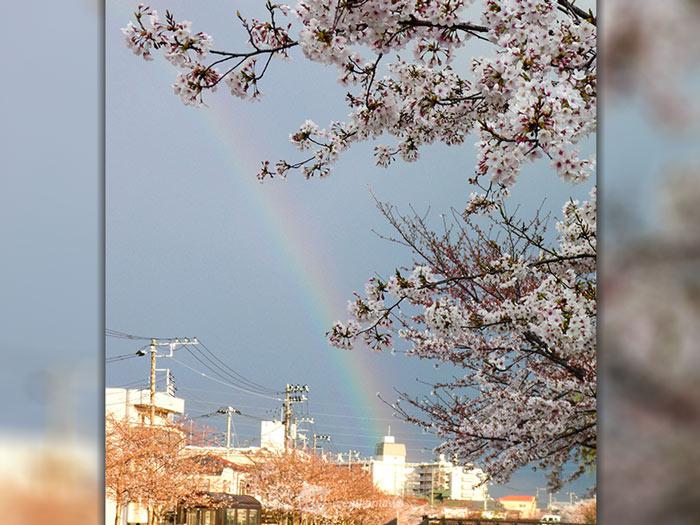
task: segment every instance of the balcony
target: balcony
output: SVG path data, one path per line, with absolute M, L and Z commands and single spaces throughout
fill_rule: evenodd
M 184 399 L 172 396 L 164 392 L 156 392 L 155 397 L 155 406 L 156 410 L 162 412 L 184 414 L 185 403 Z M 150 390 L 141 390 L 139 391 L 130 391 L 130 400 L 133 405 L 138 408 L 148 409 L 150 406 Z

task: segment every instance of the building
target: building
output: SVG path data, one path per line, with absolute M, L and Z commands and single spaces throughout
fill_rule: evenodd
M 280 421 L 261 421 L 260 440 L 260 447 L 275 452 L 280 452 L 284 451 L 285 445 L 285 431 L 284 424 Z
M 107 419 L 106 424 L 109 424 L 109 417 L 136 425 L 148 423 L 150 418 L 150 390 L 115 388 L 105 388 L 105 412 Z M 164 424 L 173 420 L 175 416 L 184 413 L 185 403 L 184 399 L 175 397 L 168 392 L 156 392 L 154 425 Z M 105 503 L 105 523 L 124 525 L 131 523 L 146 523 L 148 519 L 147 510 L 143 507 L 133 503 L 127 505 L 117 521 L 116 503 L 108 497 Z
M 410 471 L 407 482 L 407 494 L 414 496 L 427 498 L 432 502 L 449 498 L 450 490 L 450 477 L 452 465 L 444 460 L 444 456 L 440 455 L 437 462 L 412 463 L 410 466 Z
M 449 475 L 450 499 L 454 500 L 471 501 L 488 501 L 488 486 L 486 482 L 486 476 L 482 469 L 474 467 L 473 465 L 463 466 L 453 465 Z
M 428 498 L 432 501 L 445 499 L 463 501 L 477 501 L 482 502 L 488 499 L 488 490 L 484 472 L 480 469 L 471 465 L 460 466 L 446 460 L 442 453 L 435 462 L 417 463 L 409 464 L 410 470 L 407 482 L 407 494 Z
M 150 409 L 151 403 L 149 389 L 143 389 L 105 388 L 105 414 L 119 420 L 127 420 L 134 424 L 146 424 L 149 420 Z M 185 405 L 184 399 L 176 397 L 167 392 L 155 392 L 155 417 L 154 424 L 161 424 L 172 421 L 176 414 L 180 415 L 184 413 Z
M 406 491 L 406 485 L 408 470 L 406 463 L 406 448 L 404 444 L 396 443 L 394 436 L 388 435 L 383 437 L 383 441 L 376 446 L 376 455 L 370 464 L 371 474 L 375 486 L 384 492 L 391 495 L 404 495 Z
M 375 485 L 384 492 L 392 495 L 424 497 L 432 501 L 439 500 L 484 501 L 488 499 L 488 489 L 483 471 L 471 465 L 460 466 L 446 460 L 444 455 L 440 455 L 435 462 L 410 463 L 406 461 L 406 445 L 397 442 L 389 432 L 377 446 L 375 456 L 367 464 Z
M 525 519 L 537 517 L 538 513 L 536 496 L 524 495 L 509 495 L 497 499 L 502 506 L 503 506 L 504 510 L 512 512 L 518 512 L 520 518 L 525 518 Z
M 217 455 L 209 453 L 199 454 L 195 453 L 192 457 L 200 466 L 201 470 L 199 484 L 199 490 L 208 493 L 215 493 L 239 495 L 244 493 L 244 482 L 245 476 L 241 471 L 240 464 L 234 462 Z M 194 449 L 189 453 L 200 449 Z

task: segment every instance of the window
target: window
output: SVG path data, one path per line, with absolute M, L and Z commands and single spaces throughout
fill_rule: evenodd
M 247 510 L 245 509 L 238 509 L 237 512 L 237 525 L 247 525 Z
M 236 510 L 234 509 L 226 509 L 226 516 L 225 525 L 236 525 Z
M 251 525 L 259 525 L 259 511 L 256 509 L 249 509 L 248 512 L 248 524 Z

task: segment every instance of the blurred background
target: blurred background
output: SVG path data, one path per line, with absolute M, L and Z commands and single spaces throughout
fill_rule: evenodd
M 0 225 L 2 244 L 0 323 L 2 330 L 2 362 L 0 369 L 0 513 L 8 523 L 96 523 L 102 520 L 102 382 L 103 345 L 101 152 L 102 148 L 102 65 L 101 4 L 95 0 L 14 3 L 4 5 L 7 41 L 11 43 L 6 59 L 1 101 L 2 190 L 0 194 Z
M 700 385 L 699 318 L 700 310 L 700 183 L 698 74 L 700 15 L 700 2 L 693 0 L 650 1 L 646 0 L 609 0 L 599 3 L 601 25 L 599 35 L 601 90 L 599 108 L 599 218 L 602 247 L 599 260 L 600 296 L 599 352 L 600 454 L 598 460 L 599 519 L 601 523 L 652 523 L 687 524 L 700 522 Z
M 0 315 L 3 351 L 0 369 L 0 509 L 9 523 L 101 523 L 103 367 L 104 346 L 102 129 L 103 6 L 92 0 L 72 0 L 60 3 L 28 2 L 5 5 L 6 40 L 10 45 L 2 88 L 2 186 L 0 208 L 3 246 Z M 698 74 L 700 3 L 695 0 L 608 0 L 599 6 L 601 63 L 600 125 L 598 138 L 601 240 L 600 406 L 599 517 L 602 523 L 700 523 L 700 382 L 698 340 L 700 304 L 700 205 Z

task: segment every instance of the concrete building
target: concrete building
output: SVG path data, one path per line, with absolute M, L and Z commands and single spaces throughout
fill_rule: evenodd
M 458 466 L 446 460 L 444 455 L 440 455 L 437 461 L 432 462 L 412 463 L 406 461 L 406 445 L 396 442 L 395 437 L 389 434 L 377 446 L 375 457 L 367 463 L 375 486 L 386 493 L 393 495 L 407 495 L 419 497 L 482 502 L 488 499 L 488 485 L 484 483 L 485 475 L 481 469 L 470 466 Z
M 382 442 L 377 445 L 376 454 L 370 465 L 372 477 L 375 486 L 387 494 L 396 495 L 404 495 L 406 491 L 406 485 L 408 470 L 406 463 L 406 448 L 404 444 L 396 443 L 394 436 L 388 435 L 384 437 Z
M 280 421 L 261 421 L 260 440 L 260 447 L 275 452 L 279 452 L 284 451 L 285 431 L 283 423 Z
M 150 390 L 115 388 L 106 388 L 105 395 L 105 413 L 108 419 L 105 424 L 109 424 L 109 418 L 112 417 L 117 420 L 126 420 L 133 424 L 145 424 L 149 422 L 150 405 Z M 155 413 L 154 424 L 157 425 L 172 421 L 176 414 L 184 414 L 185 399 L 175 397 L 166 392 L 155 392 Z M 115 501 L 106 497 L 105 506 L 105 523 L 124 525 L 131 523 L 146 523 L 148 518 L 146 509 L 134 503 L 130 503 L 117 521 Z
M 467 501 L 484 501 L 488 499 L 488 485 L 484 483 L 485 475 L 481 469 L 471 466 L 460 466 L 446 460 L 444 455 L 440 455 L 436 462 L 413 463 L 409 465 L 410 471 L 407 481 L 407 494 L 421 497 Z
M 106 388 L 105 395 L 105 414 L 119 420 L 126 420 L 135 424 L 143 424 L 148 423 L 150 406 L 150 392 L 147 388 L 143 390 L 135 389 L 113 388 Z M 185 404 L 184 399 L 176 397 L 165 392 L 155 392 L 155 424 L 162 424 L 173 420 L 175 414 L 184 414 Z
M 407 489 L 406 493 L 409 495 L 428 498 L 429 500 L 449 498 L 450 486 L 450 474 L 452 465 L 444 460 L 444 456 L 440 456 L 437 462 L 410 463 L 410 470 L 407 481 Z
M 460 466 L 454 465 L 450 471 L 450 478 L 449 482 L 450 490 L 450 499 L 455 500 L 482 501 L 488 500 L 488 485 L 484 481 L 486 476 L 482 469 L 471 466 Z
M 519 517 L 527 519 L 536 517 L 538 513 L 536 496 L 527 495 L 509 495 L 497 499 L 506 511 L 517 512 L 519 513 Z

